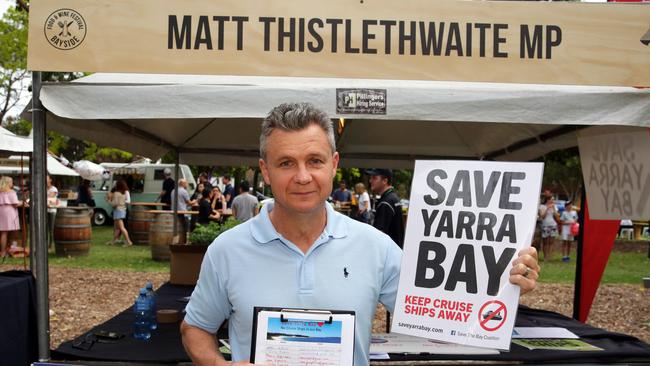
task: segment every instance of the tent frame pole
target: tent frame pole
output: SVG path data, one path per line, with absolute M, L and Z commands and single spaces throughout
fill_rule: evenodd
M 581 189 L 581 195 L 580 212 L 578 219 L 580 230 L 577 240 L 576 268 L 575 271 L 574 295 L 573 308 L 573 318 L 579 321 L 580 317 L 581 295 L 582 278 L 583 256 L 583 241 L 585 229 L 586 202 L 587 200 L 584 184 Z
M 50 360 L 49 293 L 48 262 L 48 249 L 46 219 L 46 154 L 47 150 L 45 110 L 40 101 L 41 81 L 41 73 L 36 71 L 32 73 L 33 90 L 32 105 L 33 149 L 32 162 L 31 203 L 30 232 L 31 248 L 35 250 L 35 266 L 37 310 L 38 348 L 39 361 L 45 362 Z
M 178 202 L 179 180 L 180 175 L 179 172 L 179 165 L 180 155 L 178 149 L 174 149 L 174 160 L 175 158 L 174 167 L 174 172 L 175 188 L 173 192 L 172 202 L 173 218 L 173 237 L 179 239 L 179 243 L 181 242 L 180 237 L 179 229 L 178 208 Z

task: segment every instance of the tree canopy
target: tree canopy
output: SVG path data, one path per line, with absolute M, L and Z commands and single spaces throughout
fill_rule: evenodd
M 27 39 L 28 17 L 28 13 L 11 6 L 6 12 L 0 20 L 0 121 L 4 120 L 6 114 L 19 100 L 24 87 L 23 86 L 24 79 L 27 74 L 26 66 L 27 50 Z

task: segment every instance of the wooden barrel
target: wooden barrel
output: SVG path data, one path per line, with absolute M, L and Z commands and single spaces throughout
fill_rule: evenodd
M 648 226 L 649 222 L 647 221 L 640 221 L 634 220 L 633 223 L 633 236 L 634 240 L 642 240 L 642 234 L 643 228 L 644 226 Z
M 169 245 L 172 244 L 173 238 L 173 212 L 167 213 L 156 213 L 151 224 L 149 232 L 149 243 L 151 250 L 152 259 L 158 261 L 168 261 L 170 258 L 170 252 Z
M 149 212 L 147 212 L 147 207 L 134 205 L 130 209 L 129 214 L 128 227 L 129 234 L 131 239 L 135 245 L 149 245 L 149 233 L 153 215 Z
M 87 209 L 58 208 L 54 224 L 54 231 L 53 235 L 55 244 L 55 251 L 57 256 L 79 256 L 88 254 L 90 247 L 92 232 L 90 217 Z

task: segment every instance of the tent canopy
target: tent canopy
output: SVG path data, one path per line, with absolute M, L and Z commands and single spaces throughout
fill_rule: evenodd
M 621 87 L 595 87 L 450 82 L 311 78 L 135 74 L 104 74 L 98 73 L 67 83 L 45 84 L 41 91 L 41 101 L 47 109 L 48 128 L 70 136 L 124 149 L 156 159 L 170 150 L 178 149 L 182 163 L 231 165 L 256 164 L 258 157 L 258 141 L 261 121 L 274 106 L 284 102 L 311 102 L 324 110 L 333 118 L 345 118 L 338 126 L 337 147 L 342 157 L 341 165 L 364 167 L 375 166 L 399 168 L 412 167 L 413 159 L 450 158 L 513 160 L 531 160 L 553 150 L 577 145 L 574 130 L 594 125 L 650 126 L 650 90 Z M 385 115 L 345 115 L 336 113 L 337 88 L 386 89 L 387 106 Z
M 9 174 L 29 173 L 29 158 L 22 156 L 7 156 L 11 153 L 20 153 L 31 154 L 33 147 L 33 141 L 32 137 L 21 137 L 0 126 L 0 153 L 9 157 L 4 162 L 0 162 L 0 175 Z M 79 176 L 75 171 L 65 166 L 48 153 L 46 165 L 49 174 L 53 175 L 70 176 Z
M 33 140 L 30 138 L 18 136 L 6 129 L 0 126 L 0 154 L 6 156 L 7 156 L 11 153 L 31 153 L 33 148 Z

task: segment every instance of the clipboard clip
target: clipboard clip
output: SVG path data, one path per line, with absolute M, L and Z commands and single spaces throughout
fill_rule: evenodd
M 305 314 L 318 314 L 322 315 L 329 316 L 328 320 L 324 320 L 324 324 L 333 324 L 333 319 L 332 312 L 324 310 L 313 310 L 293 309 L 282 309 L 280 312 L 280 322 L 287 322 L 290 320 L 284 317 L 284 313 Z

